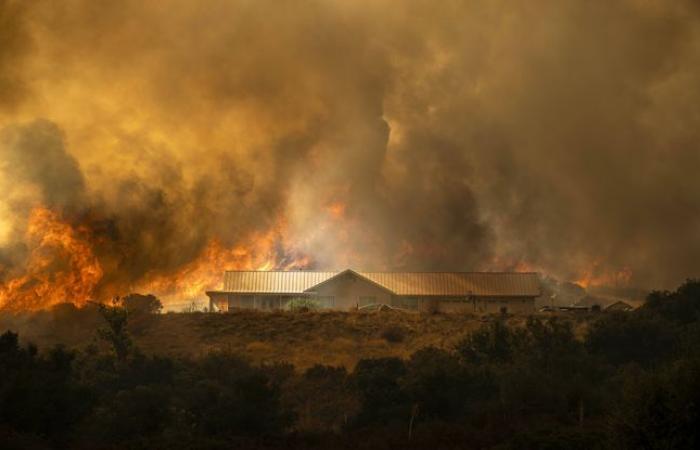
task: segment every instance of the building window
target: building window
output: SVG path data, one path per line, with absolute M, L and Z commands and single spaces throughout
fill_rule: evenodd
M 234 304 L 234 306 L 244 308 L 254 308 L 255 306 L 254 301 L 254 297 L 252 296 L 247 296 L 243 295 L 245 296 L 239 296 L 238 299 L 240 303 L 238 304 Z
M 361 307 L 369 305 L 376 304 L 377 301 L 375 296 L 360 296 L 359 299 L 359 306 Z

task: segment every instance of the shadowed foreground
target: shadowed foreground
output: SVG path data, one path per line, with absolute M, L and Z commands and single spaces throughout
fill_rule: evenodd
M 700 397 L 700 282 L 689 281 L 676 291 L 651 293 L 643 307 L 630 313 L 601 313 L 583 317 L 492 318 L 484 324 L 469 316 L 328 313 L 211 315 L 199 314 L 154 315 L 129 309 L 127 304 L 104 305 L 85 311 L 63 306 L 50 312 L 3 318 L 3 326 L 13 325 L 26 332 L 27 339 L 9 331 L 0 336 L 0 440 L 6 448 L 148 449 L 152 448 L 367 449 L 392 448 L 421 449 L 620 449 L 692 448 L 699 440 L 697 404 Z M 41 345 L 24 344 L 33 339 Z
M 351 369 L 359 359 L 393 356 L 407 358 L 418 349 L 430 346 L 449 349 L 466 333 L 480 327 L 483 319 L 476 316 L 447 314 L 428 315 L 394 312 L 355 313 L 341 312 L 307 312 L 303 313 L 247 311 L 227 314 L 183 313 L 169 313 L 134 319 L 129 327 L 133 340 L 145 353 L 166 356 L 201 356 L 213 351 L 224 351 L 236 353 L 258 363 L 273 362 L 288 362 L 303 370 L 316 364 L 342 366 Z M 66 304 L 45 312 L 0 316 L 0 328 L 17 331 L 23 341 L 33 342 L 43 348 L 59 343 L 71 348 L 79 348 L 94 340 L 96 329 L 102 322 L 96 307 L 76 310 L 72 305 Z M 524 324 L 525 316 L 509 317 L 508 323 L 518 326 Z M 578 318 L 578 328 L 585 325 L 584 318 Z

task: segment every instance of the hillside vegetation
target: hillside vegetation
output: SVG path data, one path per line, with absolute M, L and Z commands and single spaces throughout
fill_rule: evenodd
M 64 305 L 47 312 L 3 317 L 1 325 L 27 334 L 6 331 L 0 335 L 0 440 L 4 448 L 43 449 L 279 449 L 466 449 L 521 450 L 660 449 L 695 448 L 700 436 L 700 281 L 688 281 L 673 292 L 653 292 L 637 311 L 571 316 L 490 317 L 484 321 L 471 316 L 382 313 L 317 313 L 157 314 L 161 304 L 152 296 L 130 295 L 111 305 L 97 305 L 80 310 Z
M 427 347 L 451 348 L 465 335 L 483 325 L 485 320 L 495 320 L 498 316 L 483 317 L 454 314 L 423 314 L 395 312 L 273 312 L 246 311 L 233 313 L 172 313 L 151 315 L 132 320 L 128 326 L 136 345 L 146 353 L 165 356 L 182 356 L 199 357 L 213 351 L 230 351 L 258 363 L 287 362 L 302 370 L 317 364 L 340 366 L 352 369 L 358 360 L 365 358 L 394 357 L 406 358 L 419 349 Z M 0 316 L 0 329 L 10 329 L 19 333 L 23 341 L 35 343 L 41 348 L 48 348 L 56 344 L 63 344 L 70 348 L 80 348 L 94 341 L 101 319 L 95 306 L 80 310 L 66 304 L 45 312 Z M 583 315 L 563 316 L 581 334 L 585 328 L 588 319 Z M 526 316 L 508 316 L 504 322 L 515 327 L 523 326 Z

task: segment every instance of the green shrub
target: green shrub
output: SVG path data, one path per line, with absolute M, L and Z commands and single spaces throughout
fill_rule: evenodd
M 285 306 L 289 311 L 298 312 L 306 312 L 315 310 L 319 309 L 319 305 L 317 301 L 307 298 L 292 298 Z

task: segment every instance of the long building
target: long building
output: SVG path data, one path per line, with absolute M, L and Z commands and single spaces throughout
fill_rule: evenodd
M 384 305 L 413 310 L 438 310 L 444 312 L 527 312 L 534 311 L 535 298 L 541 295 L 540 281 L 537 273 L 471 272 L 361 272 L 348 269 L 343 271 L 227 271 L 224 275 L 223 290 L 206 291 L 210 301 L 210 311 L 224 312 L 239 309 L 256 309 L 271 310 L 288 308 L 291 303 L 300 299 L 308 300 L 319 308 L 349 310 L 378 305 Z

